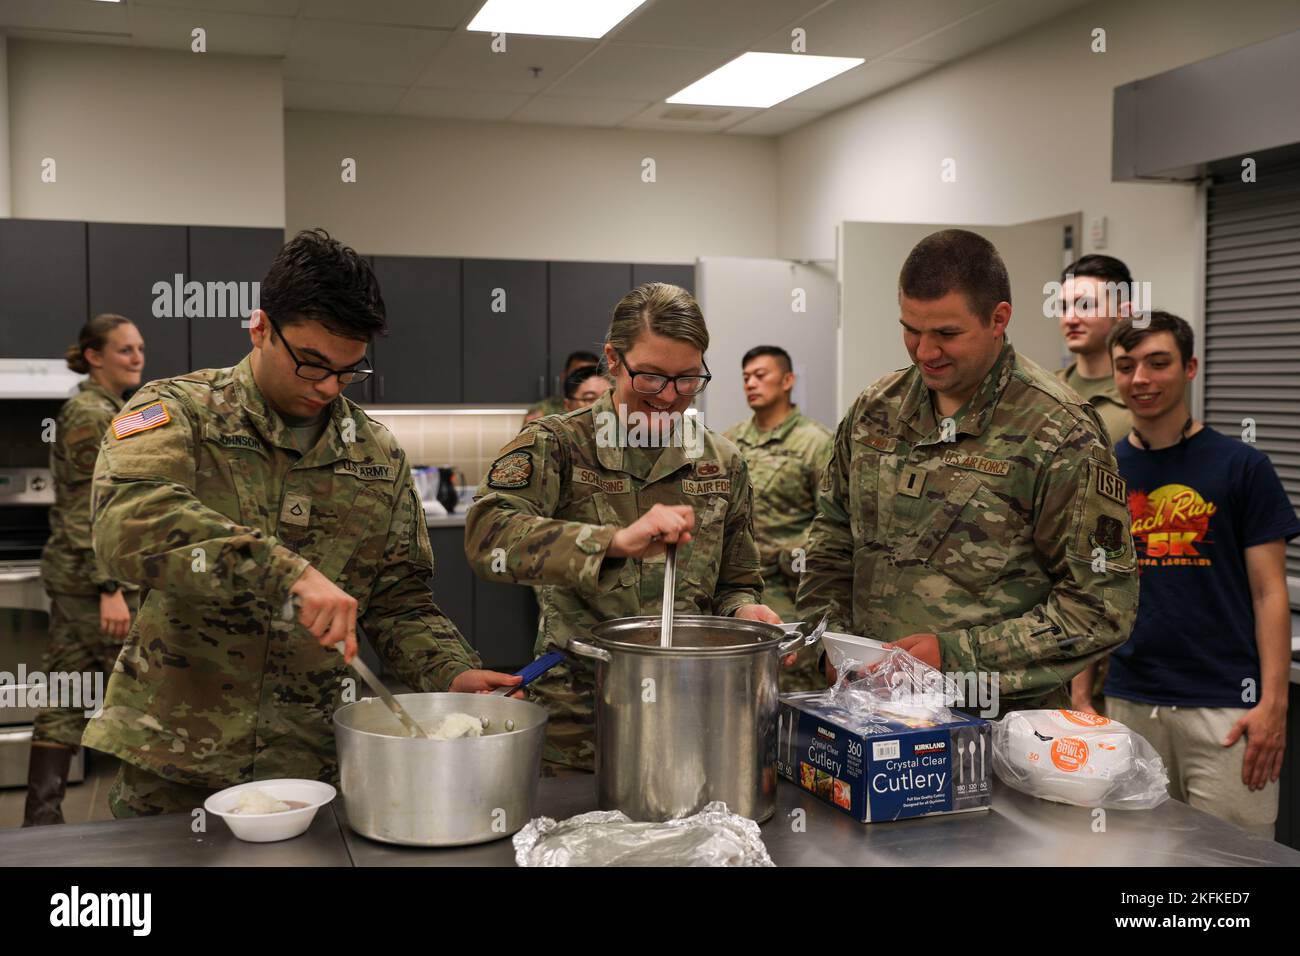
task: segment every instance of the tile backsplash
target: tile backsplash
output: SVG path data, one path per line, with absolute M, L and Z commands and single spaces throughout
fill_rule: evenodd
M 366 408 L 367 413 L 390 429 L 406 451 L 412 467 L 454 465 L 463 472 L 466 483 L 476 486 L 497 456 L 497 451 L 518 433 L 523 423 L 525 409 L 457 410 L 404 410 L 399 414 L 379 408 Z

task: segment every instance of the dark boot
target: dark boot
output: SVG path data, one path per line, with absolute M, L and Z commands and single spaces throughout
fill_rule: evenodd
M 61 807 L 66 790 L 71 761 L 75 753 L 74 749 L 63 745 L 45 746 L 33 744 L 29 760 L 29 774 L 23 827 L 65 823 Z

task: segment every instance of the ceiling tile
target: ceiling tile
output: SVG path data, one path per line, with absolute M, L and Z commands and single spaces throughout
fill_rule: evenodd
M 725 52 L 739 52 L 820 4 L 823 0 L 683 0 L 652 0 L 648 4 L 630 16 L 624 25 L 608 36 L 611 42 L 656 45 Z
M 285 77 L 383 85 L 408 85 L 414 82 L 429 63 L 437 49 L 446 42 L 449 34 L 442 31 L 304 19 L 297 22 L 284 65 Z
M 936 65 L 929 62 L 885 59 L 871 61 L 782 102 L 781 108 L 823 111 L 838 109 L 898 85 L 934 69 Z
M 730 134 L 745 134 L 769 136 L 783 134 L 822 116 L 824 112 L 808 110 L 797 110 L 776 107 L 766 110 L 726 130 Z
M 998 0 L 927 0 L 923 2 L 900 3 L 895 0 L 838 0 L 833 4 L 802 20 L 796 25 L 806 29 L 807 53 L 819 55 L 879 57 L 995 3 Z M 767 35 L 754 49 L 766 52 L 791 52 L 789 32 Z
M 442 88 L 533 94 L 543 92 L 566 71 L 597 48 L 596 41 L 567 39 L 507 36 L 505 52 L 492 52 L 490 34 L 458 32 L 437 51 L 432 61 L 419 77 L 417 85 Z M 543 73 L 535 79 L 532 74 L 531 67 L 540 67 Z
M 410 89 L 401 101 L 395 112 L 400 114 L 427 117 L 479 120 L 503 120 L 529 100 L 526 94 L 448 90 L 417 87 Z
M 0 27 L 31 30 L 35 33 L 49 31 L 54 32 L 42 38 L 49 40 L 63 40 L 62 35 L 52 35 L 67 31 L 71 40 L 79 34 L 88 35 L 103 34 L 107 36 L 124 35 L 129 31 L 129 9 L 124 4 L 92 3 L 52 3 L 47 0 L 5 0 L 0 6 Z
M 1060 16 L 1071 8 L 1081 5 L 1082 0 L 1006 0 L 955 26 L 907 46 L 899 54 L 911 58 L 938 61 L 952 61 L 989 46 L 1047 20 Z
M 647 129 L 710 133 L 722 131 L 760 112 L 756 109 L 731 107 L 716 107 L 655 103 L 639 114 L 621 124 L 625 128 Z
M 482 6 L 484 0 L 298 0 L 303 15 L 313 18 L 394 25 L 410 25 L 451 30 L 467 23 L 472 13 Z
M 662 100 L 732 59 L 730 55 L 716 52 L 629 46 L 609 44 L 599 49 L 572 73 L 547 91 L 549 95 L 566 95 L 652 100 Z
M 192 29 L 201 26 L 206 32 L 207 53 L 282 56 L 287 51 L 294 22 L 293 18 L 233 13 L 178 9 L 143 3 L 132 4 L 130 22 L 135 44 L 152 48 L 190 51 L 192 42 Z
M 285 79 L 284 84 L 284 104 L 286 109 L 368 113 L 388 113 L 394 110 L 407 88 L 403 86 L 334 83 L 326 81 Z
M 589 126 L 612 127 L 641 113 L 650 105 L 644 101 L 621 100 L 580 97 L 554 97 L 542 96 L 534 99 L 511 116 L 512 120 L 568 126 Z
M 296 15 L 302 5 L 302 0 L 146 0 L 147 5 L 177 9 L 200 10 L 218 12 L 290 16 Z M 140 0 L 128 0 L 123 5 L 139 6 Z M 95 6 L 108 5 L 96 3 Z

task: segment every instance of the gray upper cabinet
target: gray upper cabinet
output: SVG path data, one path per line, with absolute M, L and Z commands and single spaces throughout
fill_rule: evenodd
M 62 358 L 68 346 L 74 344 L 87 317 L 86 262 L 86 224 L 82 222 L 0 219 L 0 358 Z
M 374 402 L 387 404 L 436 403 L 454 404 L 462 401 L 461 266 L 460 259 L 389 256 L 374 256 L 372 262 L 387 309 L 388 334 L 374 340 L 373 357 L 377 374 L 372 377 Z
M 462 332 L 463 336 L 464 376 L 463 401 L 474 403 L 532 403 L 547 395 L 547 271 L 545 262 L 466 259 L 463 264 Z
M 695 264 L 634 264 L 632 268 L 634 286 L 649 282 L 664 282 L 679 286 L 695 294 Z
M 129 317 L 140 330 L 145 342 L 144 381 L 183 374 L 191 369 L 189 358 L 189 324 L 184 315 L 183 293 L 177 315 L 174 288 L 178 275 L 184 284 L 187 268 L 187 228 L 183 226 L 89 223 L 88 228 L 88 283 L 90 315 L 113 311 Z M 155 285 L 160 283 L 166 286 L 155 293 Z
M 260 289 L 260 283 L 283 244 L 283 230 L 269 228 L 209 227 L 189 227 L 189 272 L 187 278 L 214 290 L 211 311 L 205 307 L 203 316 L 189 318 L 191 360 L 194 368 L 224 368 L 238 363 L 250 350 L 249 332 L 244 323 L 255 304 L 254 289 Z
M 574 351 L 583 350 L 600 355 L 612 316 L 613 308 L 632 286 L 632 268 L 629 264 L 569 262 L 551 262 L 549 266 L 549 347 L 548 391 L 552 394 L 562 394 L 562 378 L 566 357 Z

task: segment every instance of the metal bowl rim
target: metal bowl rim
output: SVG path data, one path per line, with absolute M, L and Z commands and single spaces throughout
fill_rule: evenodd
M 384 703 L 377 697 L 367 697 L 343 705 L 334 711 L 332 722 L 337 730 L 346 730 L 349 734 L 382 740 L 400 740 L 420 743 L 426 745 L 448 745 L 465 744 L 486 739 L 508 738 L 539 731 L 544 733 L 549 719 L 549 713 L 538 704 L 527 700 L 520 700 L 504 697 L 498 698 L 514 705 L 523 705 L 541 713 L 541 722 L 526 728 L 489 734 L 486 738 L 455 738 L 447 740 L 435 740 L 386 734 L 357 728 L 340 720 L 340 714 L 352 708 L 374 702 L 382 708 Z M 484 695 L 455 692 L 410 692 L 393 695 L 401 703 L 405 698 L 444 697 L 465 697 L 478 698 Z

